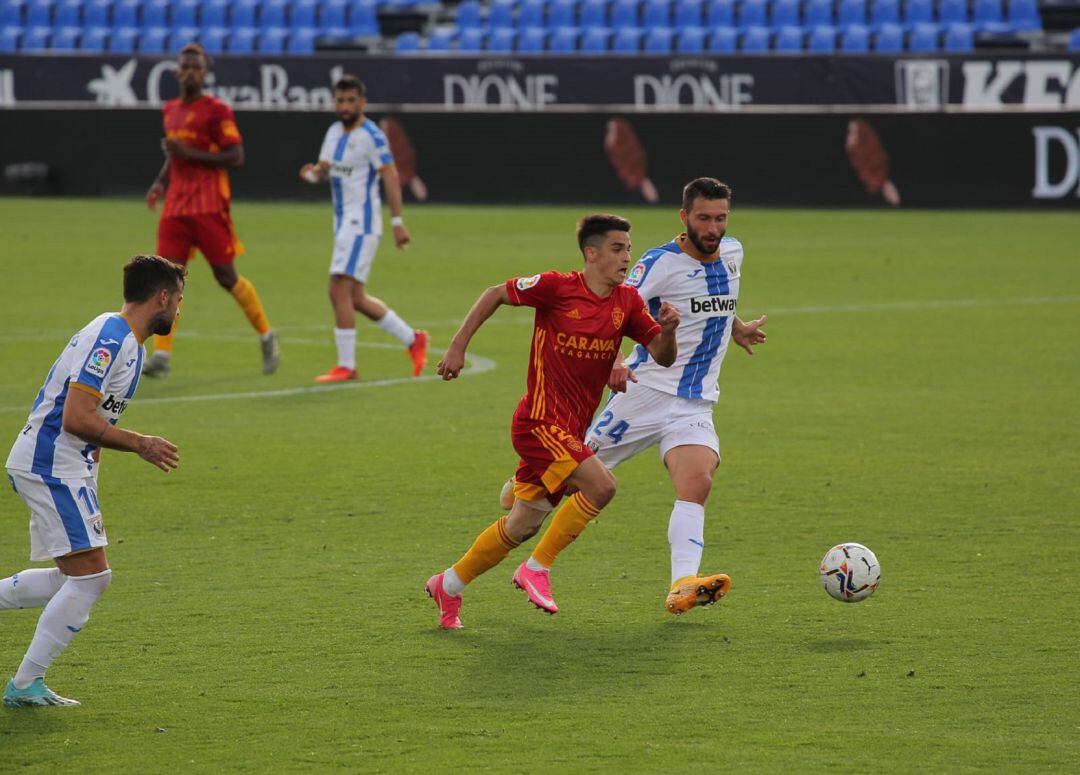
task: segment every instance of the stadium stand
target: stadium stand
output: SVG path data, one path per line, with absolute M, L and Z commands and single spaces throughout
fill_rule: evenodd
M 757 53 L 903 53 L 963 52 L 998 47 L 1075 50 L 1080 14 L 1080 0 L 462 0 L 456 4 L 429 0 L 0 0 L 0 52 L 68 51 L 157 54 L 170 52 L 188 40 L 200 40 L 212 53 L 306 54 L 321 48 L 349 47 L 403 54 L 463 52 L 586 54 Z

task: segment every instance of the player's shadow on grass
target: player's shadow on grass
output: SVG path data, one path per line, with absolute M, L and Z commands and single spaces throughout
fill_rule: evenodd
M 847 653 L 867 650 L 878 645 L 876 642 L 863 639 L 843 638 L 832 638 L 808 641 L 805 646 L 807 650 L 820 653 Z

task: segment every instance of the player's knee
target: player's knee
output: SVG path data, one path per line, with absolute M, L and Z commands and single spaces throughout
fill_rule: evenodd
M 712 471 L 701 471 L 682 478 L 676 485 L 676 497 L 681 500 L 702 504 L 706 502 L 711 491 L 712 483 Z
M 615 496 L 617 488 L 617 481 L 614 476 L 610 471 L 605 471 L 605 476 L 600 480 L 591 488 L 592 492 L 586 494 L 589 499 L 596 508 L 604 508 Z

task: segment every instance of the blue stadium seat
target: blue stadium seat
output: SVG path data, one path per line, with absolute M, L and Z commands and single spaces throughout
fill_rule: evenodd
M 226 46 L 226 42 L 229 32 L 228 28 L 221 26 L 205 27 L 200 34 L 200 42 L 208 53 L 215 55 L 224 53 Z
M 284 28 L 288 22 L 286 18 L 288 5 L 286 0 L 262 0 L 259 13 L 259 27 L 263 29 Z
M 313 30 L 317 28 L 317 5 L 315 0 L 293 0 L 289 5 L 289 20 L 288 27 L 294 31 L 300 29 Z
M 508 28 L 513 27 L 514 5 L 513 0 L 495 0 L 489 5 L 488 26 L 493 29 Z
M 673 39 L 674 31 L 669 27 L 653 27 L 646 30 L 643 49 L 646 53 L 655 54 L 670 54 L 673 47 Z
M 642 8 L 642 16 L 643 26 L 645 29 L 656 28 L 669 28 L 671 24 L 671 5 L 669 0 L 644 0 Z
M 141 22 L 140 26 L 145 30 L 151 28 L 168 28 L 170 25 L 170 3 L 166 0 L 145 0 L 142 7 L 141 16 Z
M 83 0 L 59 0 L 54 7 L 53 24 L 55 28 L 68 27 L 78 27 L 82 25 L 83 7 Z M 60 48 L 57 44 L 58 34 L 54 34 L 52 48 Z M 62 42 L 66 45 L 67 39 Z
M 288 36 L 288 30 L 283 27 L 268 27 L 261 30 L 257 40 L 257 50 L 262 53 L 266 53 L 279 54 L 284 53 L 286 40 Z
M 113 7 L 112 16 L 112 26 L 114 29 L 119 28 L 138 28 L 141 22 L 140 18 L 141 12 L 141 0 L 116 0 Z
M 572 26 L 564 26 L 553 30 L 548 43 L 548 51 L 555 53 L 572 53 L 577 51 L 580 34 L 579 28 Z
M 853 24 L 859 24 L 864 25 L 867 23 L 866 0 L 840 0 L 838 15 L 838 26 L 843 27 Z
M 960 23 L 964 23 L 968 22 L 968 15 L 967 0 L 941 0 L 939 7 L 939 21 L 943 24 Z
M 202 26 L 209 27 L 216 27 L 220 28 L 228 26 L 228 15 L 230 4 L 229 0 L 200 0 L 199 4 L 198 17 Z
M 625 27 L 636 28 L 639 26 L 638 19 L 638 0 L 614 0 L 610 9 L 610 14 L 611 26 L 617 29 Z
M 676 35 L 675 46 L 676 52 L 682 54 L 697 54 L 704 53 L 706 41 L 706 30 L 699 26 L 684 26 L 679 28 Z
M 518 23 L 519 28 L 543 28 L 545 25 L 545 0 L 523 0 L 519 8 Z
M 615 30 L 614 36 L 611 47 L 611 52 L 623 54 L 638 53 L 640 49 L 642 34 L 642 29 L 631 27 L 623 27 Z
M 309 27 L 293 28 L 288 39 L 286 49 L 289 54 L 311 54 L 315 52 L 315 45 L 316 33 L 314 29 Z
M 804 7 L 804 23 L 807 27 L 811 27 L 821 25 L 831 25 L 834 21 L 832 0 L 808 0 Z
M 375 36 L 380 34 L 377 12 L 378 6 L 376 0 L 352 0 L 348 5 L 348 29 L 351 34 L 365 36 Z
M 869 28 L 862 25 L 851 25 L 841 31 L 840 51 L 849 54 L 864 54 L 869 52 L 870 34 Z
M 607 0 L 583 0 L 579 8 L 580 14 L 581 26 L 586 29 L 593 27 L 607 27 Z
M 48 49 L 52 30 L 50 27 L 42 26 L 34 26 L 26 29 L 23 35 L 20 50 L 23 51 L 42 51 Z
M 137 44 L 137 48 L 140 53 L 165 53 L 168 49 L 168 30 L 163 27 L 152 27 L 143 29 L 138 37 Z
M 606 54 L 608 51 L 608 44 L 612 33 L 609 28 L 601 26 L 584 27 L 583 35 L 580 46 L 581 53 L 586 54 Z
M 904 4 L 903 25 L 909 29 L 913 28 L 915 24 L 922 23 L 935 23 L 933 0 L 907 0 Z
M 736 44 L 737 36 L 734 27 L 730 26 L 723 26 L 714 28 L 708 38 L 707 51 L 711 53 L 729 54 L 736 52 Z
M 18 50 L 19 42 L 22 32 L 22 27 L 12 25 L 0 28 L 0 52 L 5 53 L 14 53 Z
M 227 48 L 230 53 L 245 54 L 253 53 L 257 31 L 254 27 L 239 27 L 233 26 L 230 31 Z
M 1013 28 L 1005 22 L 1001 0 L 975 0 L 973 19 L 976 29 L 983 32 L 996 33 L 1007 33 Z
M 81 28 L 68 26 L 55 29 L 50 44 L 50 49 L 57 51 L 73 51 L 77 50 Z
M 974 31 L 971 25 L 958 23 L 948 25 L 945 32 L 943 49 L 948 52 L 953 53 L 970 53 L 974 51 Z
M 873 48 L 875 52 L 893 54 L 903 52 L 903 29 L 900 25 L 883 24 L 875 36 Z
M 14 28 L 19 28 L 24 24 L 26 5 L 26 0 L 0 0 L 0 28 L 4 29 L 8 41 L 14 40 L 16 48 L 21 32 L 10 32 Z
M 196 27 L 187 26 L 189 27 L 177 27 L 171 33 L 166 44 L 166 50 L 173 51 L 177 51 L 183 46 L 189 43 L 195 42 L 199 42 L 200 30 Z
M 39 27 L 48 27 L 52 26 L 53 0 L 29 0 L 26 10 L 26 24 L 28 28 Z M 22 46 L 23 50 L 41 50 L 48 47 L 48 35 L 42 36 L 40 30 L 32 33 L 29 28 L 24 35 Z M 28 49 L 28 44 L 34 47 Z
M 523 29 L 520 33 L 517 40 L 517 51 L 525 53 L 539 53 L 544 51 L 547 37 L 547 31 L 543 27 L 535 26 L 531 26 Z
M 171 4 L 171 27 L 194 26 L 199 25 L 200 4 L 199 0 L 177 0 Z
M 871 5 L 870 24 L 875 30 L 880 28 L 882 24 L 900 24 L 900 5 L 898 0 L 871 0 Z
M 764 27 L 768 25 L 766 0 L 742 0 L 742 3 L 737 7 L 736 22 L 736 26 L 741 30 L 745 30 L 751 27 Z
M 347 29 L 347 20 L 348 8 L 346 0 L 323 0 L 319 8 L 317 27 L 320 31 L 329 32 L 334 31 L 334 34 Z M 233 13 L 235 20 L 236 8 L 234 4 Z M 253 26 L 252 22 L 245 26 Z
M 420 37 L 418 33 L 414 32 L 404 32 L 397 37 L 395 41 L 395 53 L 400 54 L 409 54 L 418 52 L 420 49 Z
M 427 51 L 432 52 L 447 52 L 451 50 L 454 42 L 454 35 L 453 31 L 447 30 L 441 30 L 434 33 L 428 38 L 427 45 Z
M 258 0 L 233 0 L 230 17 L 230 26 L 233 28 L 244 28 L 255 29 L 258 25 L 258 16 L 259 4 Z
M 471 27 L 463 29 L 459 28 L 459 32 L 457 49 L 459 52 L 474 53 L 480 52 L 484 49 L 485 35 L 484 30 L 479 27 Z
M 515 33 L 513 28 L 504 26 L 492 30 L 488 42 L 488 50 L 494 52 L 506 53 L 514 51 Z
M 576 0 L 553 0 L 548 7 L 547 18 L 547 26 L 551 29 L 556 29 L 562 27 L 571 27 L 576 26 L 577 4 Z
M 712 28 L 730 26 L 734 26 L 734 0 L 706 0 L 705 15 L 706 13 L 706 26 Z
M 740 51 L 747 53 L 759 53 L 768 52 L 769 48 L 771 33 L 767 27 L 761 26 L 753 26 L 746 29 L 741 39 Z
M 463 0 L 458 7 L 456 19 L 458 27 L 463 30 L 473 28 L 477 29 L 481 27 L 482 23 L 482 7 L 478 0 Z
M 138 36 L 138 29 L 134 27 L 114 27 L 109 36 L 107 49 L 110 53 L 125 54 L 129 54 L 134 53 Z
M 682 29 L 693 27 L 701 27 L 704 21 L 703 17 L 702 0 L 677 0 L 675 8 L 675 27 Z
M 1069 51 L 1080 51 L 1080 27 L 1076 28 L 1070 33 L 1067 46 Z M 948 36 L 945 42 L 948 43 Z
M 908 43 L 908 50 L 914 53 L 933 53 L 939 50 L 940 27 L 935 24 L 920 23 L 915 25 L 911 32 Z
M 799 0 L 776 0 L 772 6 L 771 19 L 771 24 L 774 29 L 779 29 L 785 27 L 796 27 L 801 26 L 801 10 Z M 799 48 L 801 51 L 801 43 Z
M 1034 31 L 1041 30 L 1043 26 L 1036 0 L 1011 0 L 1008 6 L 1008 22 L 1012 29 L 1019 31 Z
M 777 34 L 775 46 L 775 51 L 783 53 L 802 53 L 804 46 L 804 35 L 801 26 L 784 25 L 780 28 Z
M 112 0 L 90 0 L 84 6 L 84 18 L 83 23 L 85 27 L 92 28 L 108 28 L 112 26 Z
M 828 25 L 818 25 L 811 29 L 807 43 L 807 50 L 809 53 L 822 54 L 831 54 L 836 52 L 836 44 L 837 30 L 834 26 Z
M 98 26 L 85 28 L 79 42 L 79 50 L 85 52 L 102 54 L 107 50 L 107 45 L 110 29 L 106 27 Z

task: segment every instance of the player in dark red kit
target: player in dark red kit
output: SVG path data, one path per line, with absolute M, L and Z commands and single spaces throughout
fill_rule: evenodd
M 230 292 L 260 336 L 264 374 L 276 372 L 280 358 L 277 337 L 271 327 L 254 286 L 235 270 L 235 259 L 244 250 L 234 232 L 230 212 L 231 195 L 227 169 L 241 167 L 244 162 L 243 144 L 231 107 L 202 91 L 212 61 L 199 44 L 190 42 L 180 52 L 175 73 L 180 86 L 181 97 L 167 102 L 163 107 L 164 137 L 161 144 L 167 158 L 158 176 L 145 195 L 151 211 L 164 193 L 165 199 L 158 232 L 157 253 L 185 266 L 197 247 L 205 256 L 219 285 Z M 171 369 L 171 354 L 174 329 L 168 336 L 154 336 L 154 354 L 144 363 L 143 374 L 155 377 L 166 377 Z
M 599 402 L 624 335 L 640 343 L 661 366 L 673 363 L 677 354 L 675 331 L 679 322 L 679 312 L 669 304 L 662 305 L 654 321 L 636 290 L 623 284 L 630 261 L 630 222 L 614 215 L 591 215 L 581 220 L 576 236 L 585 261 L 583 271 L 566 273 L 550 271 L 530 277 L 515 278 L 487 289 L 473 306 L 437 367 L 445 381 L 458 377 L 464 365 L 466 348 L 474 334 L 501 304 L 534 306 L 536 312 L 526 392 L 515 411 L 511 432 L 513 444 L 521 459 L 515 475 L 514 504 L 510 513 L 486 528 L 458 563 L 428 580 L 426 589 L 440 607 L 440 627 L 458 629 L 463 586 L 502 561 L 512 549 L 535 534 L 549 513 L 568 490 L 573 493 L 554 515 L 552 525 L 532 557 L 517 568 L 512 579 L 534 605 L 552 614 L 559 610 L 551 595 L 548 569 L 556 554 L 580 535 L 591 519 L 615 496 L 616 480 L 582 440 Z

